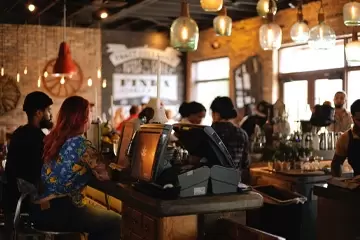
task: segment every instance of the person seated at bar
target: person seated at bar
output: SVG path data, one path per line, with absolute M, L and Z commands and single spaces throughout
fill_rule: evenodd
M 41 169 L 42 168 L 43 140 L 45 135 L 41 129 L 51 129 L 53 125 L 52 119 L 51 106 L 53 102 L 51 98 L 43 92 L 36 91 L 28 94 L 25 98 L 23 106 L 23 111 L 26 113 L 28 121 L 26 125 L 17 128 L 12 135 L 8 150 L 7 159 L 5 167 L 5 171 L 6 183 L 4 187 L 3 203 L 5 212 L 5 226 L 8 234 L 11 234 L 13 227 L 13 216 L 20 194 L 17 185 L 17 178 L 21 178 L 37 186 L 40 181 Z M 27 211 L 28 204 L 26 202 L 23 210 Z
M 351 105 L 351 111 L 352 119 L 354 123 L 353 127 L 342 134 L 337 141 L 336 146 L 335 154 L 332 161 L 331 166 L 331 172 L 334 177 L 341 177 L 342 173 L 342 165 L 347 157 L 349 163 L 353 169 L 354 173 L 354 176 L 360 175 L 360 115 L 360 98 Z
M 205 117 L 206 113 L 206 108 L 200 103 L 194 101 L 192 102 L 188 102 L 190 103 L 184 102 L 182 103 L 179 109 L 179 112 L 181 116 L 180 124 L 181 123 L 200 124 Z
M 32 205 L 30 216 L 36 227 L 36 228 L 54 231 L 88 233 L 88 240 L 117 240 L 121 239 L 120 232 L 121 216 L 111 211 L 105 210 L 91 206 L 85 204 L 81 192 L 93 175 L 100 181 L 110 180 L 104 164 L 100 163 L 100 156 L 93 146 L 83 135 L 90 127 L 92 117 L 91 115 L 89 102 L 85 99 L 79 96 L 73 96 L 66 99 L 61 106 L 54 129 L 45 137 L 44 142 L 43 166 L 41 174 L 42 184 L 39 197 Z
M 212 114 L 213 124 L 212 122 L 212 127 L 219 136 L 223 142 L 231 156 L 234 162 L 236 167 L 240 170 L 244 170 L 244 174 L 249 167 L 249 160 L 248 156 L 249 146 L 249 139 L 245 131 L 240 128 L 235 126 L 231 121 L 233 119 L 237 116 L 237 112 L 230 98 L 228 97 L 216 97 L 212 103 L 210 107 Z
M 330 131 L 337 132 L 344 132 L 351 128 L 351 126 L 353 123 L 351 116 L 351 114 L 345 109 L 346 97 L 346 93 L 342 91 L 338 91 L 334 96 L 335 116 L 334 114 L 335 122 L 328 127 L 329 132 Z

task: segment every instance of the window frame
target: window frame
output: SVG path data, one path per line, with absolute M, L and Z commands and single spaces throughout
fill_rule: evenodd
M 336 40 L 343 40 L 344 44 L 343 48 L 344 52 L 344 67 L 342 68 L 325 69 L 321 70 L 301 72 L 283 73 L 278 73 L 279 87 L 279 95 L 281 100 L 284 100 L 284 82 L 303 80 L 308 80 L 308 103 L 312 108 L 315 104 L 315 81 L 318 79 L 322 79 L 326 78 L 330 80 L 333 79 L 343 79 L 343 89 L 348 95 L 348 78 L 349 72 L 354 71 L 360 71 L 360 66 L 349 66 L 346 60 L 345 47 L 347 43 L 351 41 L 351 37 L 347 37 L 343 38 L 339 38 Z M 300 45 L 292 45 L 284 48 L 302 46 Z M 280 58 L 279 56 L 278 61 L 280 67 Z M 330 101 L 333 99 L 329 99 Z

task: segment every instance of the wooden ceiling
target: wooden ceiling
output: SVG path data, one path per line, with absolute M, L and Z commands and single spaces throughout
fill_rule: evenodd
M 104 29 L 115 29 L 133 31 L 168 31 L 173 20 L 179 16 L 181 0 L 113 0 L 109 1 L 99 0 L 67 0 L 67 20 L 69 26 L 88 27 L 97 27 L 101 26 Z M 0 23 L 21 24 L 39 24 L 39 20 L 42 25 L 61 25 L 63 21 L 63 6 L 64 0 L 36 0 L 30 1 L 37 7 L 34 12 L 30 12 L 27 8 L 28 0 L 0 0 Z M 256 8 L 257 0 L 224 0 L 229 16 L 235 21 L 257 16 Z M 212 27 L 212 22 L 217 13 L 204 12 L 200 5 L 200 0 L 188 0 L 190 7 L 190 13 L 192 18 L 197 22 L 200 29 L 206 29 Z M 296 0 L 277 0 L 278 11 L 284 9 L 296 6 Z M 105 19 L 99 19 L 99 11 L 105 10 L 109 13 L 109 17 Z

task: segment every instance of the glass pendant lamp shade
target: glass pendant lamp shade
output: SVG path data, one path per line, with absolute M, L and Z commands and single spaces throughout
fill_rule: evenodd
M 298 7 L 297 20 L 297 21 L 291 28 L 290 33 L 291 39 L 296 43 L 302 44 L 307 42 L 309 38 L 309 32 L 310 30 L 306 22 L 304 22 L 302 10 L 302 1 Z
M 170 31 L 170 43 L 172 47 L 182 52 L 193 51 L 197 49 L 199 37 L 199 30 L 197 25 L 195 21 L 190 18 L 189 12 L 189 8 L 188 3 L 182 1 L 182 7 L 181 16 L 174 21 L 171 26 Z
M 343 20 L 345 25 L 348 26 L 360 26 L 360 3 L 353 1 L 350 2 L 345 4 L 343 8 Z
M 260 45 L 263 50 L 276 50 L 280 48 L 281 47 L 282 37 L 282 31 L 279 25 L 276 24 L 272 22 L 271 22 L 261 26 L 259 30 L 259 37 Z
M 349 64 L 354 63 L 359 63 L 360 61 L 360 43 L 357 36 L 357 32 L 353 30 L 352 41 L 346 44 L 345 50 L 346 58 L 346 59 Z
M 317 50 L 326 50 L 331 48 L 335 46 L 336 44 L 336 35 L 333 29 L 328 25 L 324 22 L 321 22 L 310 30 L 308 43 L 310 47 L 311 48 Z
M 200 0 L 201 6 L 205 11 L 210 12 L 216 12 L 222 9 L 223 5 L 223 0 Z
M 224 6 L 219 13 L 219 15 L 213 20 L 213 24 L 215 33 L 219 36 L 229 36 L 231 35 L 232 27 L 232 20 L 231 18 L 227 16 L 226 8 Z
M 270 12 L 274 15 L 275 15 L 277 11 L 277 7 L 276 2 L 275 0 L 259 0 L 256 8 L 259 16 L 265 18 L 266 18 L 268 13 Z
M 296 22 L 292 27 L 290 33 L 291 39 L 296 43 L 302 44 L 307 42 L 309 38 L 309 30 L 310 30 L 308 26 L 305 22 L 301 21 L 303 22 Z

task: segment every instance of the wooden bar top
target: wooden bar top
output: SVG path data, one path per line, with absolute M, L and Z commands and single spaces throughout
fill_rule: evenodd
M 242 194 L 215 195 L 209 196 L 204 196 L 185 198 L 180 198 L 173 200 L 165 200 L 153 198 L 135 190 L 130 185 L 113 182 L 112 181 L 100 182 L 96 180 L 92 180 L 89 184 L 89 186 L 120 200 L 130 206 L 148 213 L 154 216 L 160 217 L 178 216 L 196 214 L 202 214 L 218 212 L 230 212 L 239 211 L 261 207 L 263 203 L 263 199 L 261 195 L 254 192 L 250 192 Z

